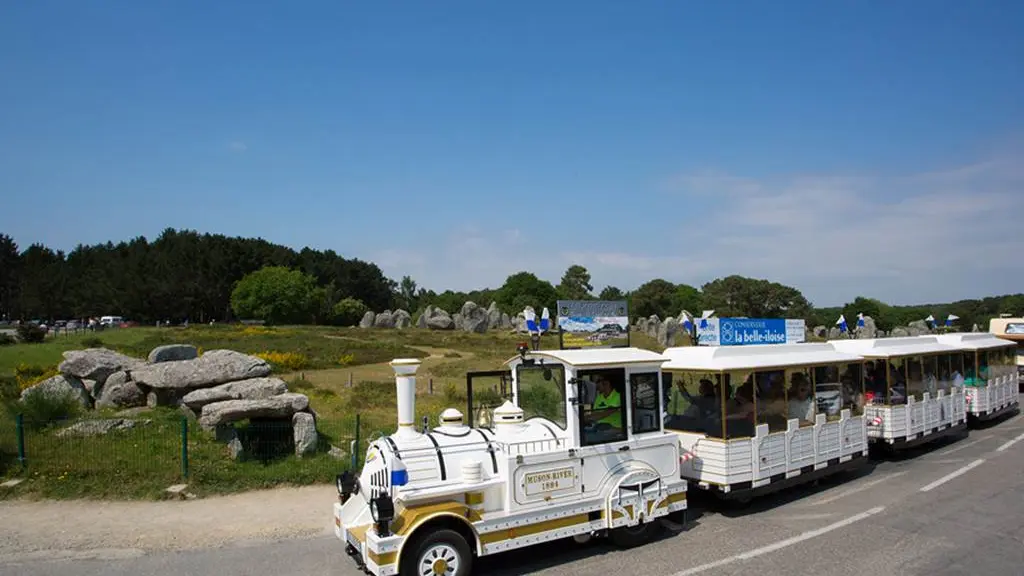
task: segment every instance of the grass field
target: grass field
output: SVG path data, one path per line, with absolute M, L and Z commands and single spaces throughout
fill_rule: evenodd
M 0 378 L 7 384 L 1 389 L 7 408 L 0 416 L 0 479 L 24 478 L 14 489 L 0 489 L 0 499 L 18 497 L 144 499 L 159 498 L 167 486 L 187 481 L 190 491 L 200 496 L 275 486 L 333 482 L 334 475 L 350 465 L 327 454 L 333 444 L 347 452 L 355 431 L 356 413 L 360 418 L 360 458 L 370 436 L 392 432 L 396 427 L 394 374 L 387 363 L 395 357 L 417 357 L 424 361 L 418 373 L 417 420 L 427 415 L 434 426 L 441 410 L 453 406 L 466 411 L 465 372 L 498 369 L 512 356 L 523 337 L 506 333 L 473 334 L 419 330 L 362 330 L 357 328 L 198 326 L 187 328 L 127 328 L 86 335 L 60 336 L 42 343 L 0 347 Z M 177 409 L 142 410 L 131 418 L 151 421 L 126 431 L 113 431 L 104 436 L 79 439 L 57 437 L 56 432 L 83 415 L 45 427 L 25 426 L 26 467 L 17 461 L 13 398 L 20 392 L 14 377 L 18 365 L 30 364 L 42 370 L 55 368 L 66 350 L 103 346 L 144 359 L 156 345 L 189 342 L 204 351 L 226 348 L 269 357 L 276 375 L 288 381 L 290 390 L 307 394 L 318 418 L 319 453 L 301 459 L 291 455 L 251 461 L 231 461 L 225 445 L 189 421 L 187 429 L 188 477 L 182 477 L 182 416 Z M 633 345 L 660 350 L 652 339 L 633 333 Z M 557 336 L 544 336 L 542 348 L 558 348 Z M 113 416 L 114 411 L 91 412 L 88 417 Z M 291 435 L 290 426 L 280 434 Z

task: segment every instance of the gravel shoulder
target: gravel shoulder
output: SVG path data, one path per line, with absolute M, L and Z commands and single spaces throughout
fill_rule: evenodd
M 0 559 L 35 556 L 44 551 L 75 553 L 125 554 L 219 547 L 247 542 L 312 537 L 331 533 L 331 506 L 337 494 L 332 484 L 292 488 L 279 488 L 204 499 L 152 502 L 54 501 L 9 501 L 0 503 Z

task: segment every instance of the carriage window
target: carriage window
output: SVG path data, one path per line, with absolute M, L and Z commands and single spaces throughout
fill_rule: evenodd
M 778 432 L 785 431 L 787 427 L 786 375 L 784 370 L 766 370 L 756 372 L 757 423 L 769 425 L 769 432 Z
M 828 365 L 813 367 L 813 379 L 817 412 L 825 414 L 828 421 L 837 420 L 841 417 L 841 410 L 847 407 L 847 397 L 851 395 L 850 391 L 855 385 L 859 390 L 859 370 L 856 376 L 849 370 L 848 365 Z
M 979 385 L 984 386 L 989 378 L 989 373 L 990 369 L 989 364 L 989 351 L 977 351 L 978 375 Z
M 787 388 L 786 394 L 787 402 L 787 419 L 798 419 L 800 427 L 813 426 L 816 412 L 815 397 L 810 370 L 806 368 L 792 368 L 786 370 Z
M 723 403 L 722 378 L 718 373 L 695 371 L 673 373 L 671 380 L 665 380 L 665 411 L 667 415 L 665 427 L 672 430 L 701 433 L 713 438 L 723 438 L 722 407 Z
M 921 363 L 923 378 L 922 377 L 924 391 L 928 393 L 931 398 L 936 398 L 938 389 L 937 370 L 937 355 L 930 355 L 921 357 Z
M 840 364 L 840 389 L 842 401 L 842 408 L 850 410 L 851 416 L 859 416 L 863 414 L 866 401 L 864 385 L 864 366 L 860 363 Z
M 753 378 L 754 374 L 749 371 L 735 371 L 725 374 L 723 381 L 723 392 L 725 396 L 724 417 L 726 438 L 740 438 L 753 437 L 755 429 L 755 405 Z
M 922 358 L 919 356 L 912 356 L 904 359 L 905 363 L 907 394 L 908 398 L 912 397 L 917 401 L 922 401 L 924 390 L 925 392 L 922 365 Z
M 964 386 L 976 386 L 979 384 L 978 377 L 976 360 L 977 360 L 975 352 L 962 352 L 962 358 L 964 382 Z
M 895 405 L 906 404 L 908 395 L 905 359 L 900 357 L 894 357 L 887 360 L 882 360 L 882 365 L 887 370 L 887 374 L 889 389 L 889 403 Z
M 631 413 L 633 433 L 637 434 L 660 431 L 661 427 L 660 405 L 658 393 L 658 372 L 651 372 L 647 373 L 635 373 L 630 376 L 630 383 Z
M 951 387 L 959 389 L 964 386 L 965 376 L 964 355 L 960 352 L 949 354 L 950 368 L 950 375 Z
M 578 378 L 582 381 L 581 385 L 592 386 L 586 383 L 593 382 L 592 389 L 595 393 L 589 398 L 593 401 L 588 404 L 580 403 L 581 445 L 586 446 L 627 440 L 625 392 L 625 368 L 616 369 L 579 371 Z
M 547 419 L 564 430 L 566 428 L 565 375 L 564 367 L 560 364 L 546 364 L 544 365 L 521 365 L 517 367 L 517 379 L 518 405 L 523 411 L 524 420 L 536 417 L 542 417 Z
M 864 365 L 865 402 L 869 404 L 888 404 L 890 400 L 890 396 L 888 390 L 888 378 L 885 359 L 868 360 Z
M 951 367 L 951 354 L 941 354 L 936 357 L 936 376 L 938 389 L 945 392 L 948 395 L 952 386 L 953 374 Z

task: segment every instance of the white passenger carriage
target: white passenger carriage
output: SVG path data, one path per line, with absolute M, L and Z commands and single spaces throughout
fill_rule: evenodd
M 962 357 L 963 371 L 962 385 L 964 390 L 968 416 L 973 420 L 990 420 L 1019 409 L 1018 384 L 1018 370 L 1016 364 L 1016 344 L 988 333 L 955 333 L 938 335 L 938 341 L 963 349 Z
M 961 431 L 967 427 L 966 400 L 962 385 L 964 351 L 954 346 L 942 343 L 934 336 L 917 336 L 868 339 L 842 339 L 829 341 L 837 350 L 865 357 L 865 415 L 868 421 L 868 435 L 870 440 L 895 448 L 907 447 Z
M 672 347 L 662 353 L 670 359 L 661 366 L 666 376 L 666 429 L 678 434 L 684 454 L 683 476 L 702 488 L 717 492 L 723 497 L 741 500 L 853 467 L 866 462 L 868 444 L 864 414 L 863 357 L 838 351 L 832 345 L 823 343 L 721 347 Z
M 486 395 L 499 406 L 487 412 L 484 425 L 475 425 L 452 407 L 441 414 L 438 428 L 417 430 L 414 420 L 415 374 L 419 360 L 393 360 L 398 390 L 398 432 L 375 441 L 368 447 L 365 466 L 357 476 L 347 472 L 338 477 L 339 502 L 334 504 L 335 534 L 366 572 L 377 575 L 469 575 L 473 558 L 562 538 L 607 535 L 618 545 L 631 546 L 649 539 L 668 514 L 686 511 L 686 481 L 680 477 L 680 446 L 676 435 L 663 431 L 661 419 L 661 355 L 637 348 L 531 351 L 521 345 L 518 355 L 507 362 L 508 370 L 468 375 L 470 415 L 478 413 L 478 401 Z M 483 389 L 484 379 L 500 375 L 504 390 Z

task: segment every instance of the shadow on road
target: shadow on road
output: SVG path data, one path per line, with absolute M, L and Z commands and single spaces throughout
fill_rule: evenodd
M 582 545 L 569 538 L 560 540 L 494 555 L 477 559 L 474 572 L 497 576 L 509 576 L 533 573 L 583 560 L 624 552 L 615 546 L 606 538 L 594 538 Z M 666 528 L 646 545 L 674 538 L 692 530 L 699 526 L 703 511 L 699 509 L 687 509 L 686 520 L 678 530 Z M 679 522 L 680 518 L 674 517 L 673 522 Z

